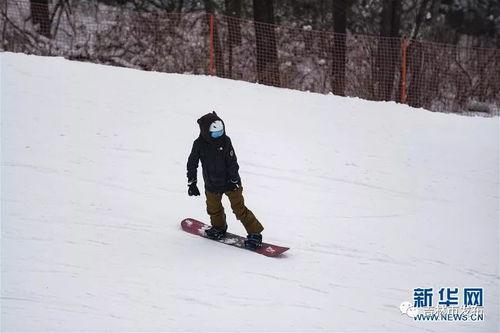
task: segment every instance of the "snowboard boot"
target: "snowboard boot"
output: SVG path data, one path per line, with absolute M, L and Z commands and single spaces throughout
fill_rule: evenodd
M 246 249 L 255 250 L 261 247 L 262 243 L 262 235 L 258 233 L 252 233 L 248 234 L 244 244 Z
M 226 234 L 227 228 L 227 223 L 224 228 L 218 227 L 213 226 L 205 231 L 206 234 L 208 238 L 215 240 L 220 240 Z

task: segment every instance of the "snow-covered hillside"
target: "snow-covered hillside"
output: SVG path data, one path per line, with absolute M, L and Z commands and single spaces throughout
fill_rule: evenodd
M 499 119 L 463 117 L 414 109 L 400 105 L 294 91 L 211 77 L 153 73 L 2 52 L 1 56 L 1 331 L 31 330 L 50 331 L 417 331 L 497 331 L 499 327 Z M 284 257 L 273 259 L 183 233 L 179 224 L 185 216 L 207 221 L 204 197 L 188 197 L 185 174 L 187 157 L 199 130 L 195 119 L 214 109 L 224 120 L 238 156 L 246 203 L 265 225 L 264 241 L 291 247 Z M 415 288 L 433 288 L 435 298 L 440 288 L 470 288 L 484 288 L 484 321 L 434 322 L 416 320 L 400 313 L 400 302 L 413 301 Z M 244 229 L 235 219 L 225 198 L 230 231 L 244 235 Z

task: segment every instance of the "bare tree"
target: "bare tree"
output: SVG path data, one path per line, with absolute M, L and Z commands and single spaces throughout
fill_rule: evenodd
M 230 17 L 235 18 L 234 20 L 228 20 L 228 27 L 230 40 L 237 45 L 241 44 L 241 38 L 242 40 L 241 31 L 241 27 L 239 19 L 241 19 L 241 0 L 225 0 L 226 15 Z
M 257 55 L 257 66 L 258 82 L 268 85 L 280 86 L 280 78 L 277 47 L 276 36 L 274 22 L 274 13 L 273 0 L 253 0 L 254 18 L 254 25 L 256 41 Z
M 229 57 L 228 61 L 227 76 L 232 78 L 233 68 L 233 47 L 236 45 L 241 45 L 242 40 L 241 25 L 241 0 L 225 0 L 226 12 L 226 20 L 228 28 L 228 57 Z
M 39 33 L 47 38 L 51 38 L 51 32 L 50 30 L 51 26 L 51 22 L 48 5 L 48 0 L 30 0 L 30 6 L 32 21 L 35 26 L 38 26 Z
M 412 30 L 411 35 L 411 39 L 416 39 L 419 33 L 420 29 L 421 26 L 424 19 L 424 15 L 426 14 L 428 4 L 430 0 L 422 0 L 422 2 L 416 15 L 415 22 L 415 24 Z
M 345 85 L 346 63 L 346 34 L 347 16 L 348 0 L 333 0 L 333 10 L 334 40 L 334 44 L 332 50 L 333 53 L 332 58 L 333 59 L 332 63 L 331 82 L 332 92 L 337 95 L 344 96 L 345 94 Z
M 421 43 L 415 40 L 419 35 L 420 29 L 424 20 L 424 16 L 428 10 L 429 0 L 422 0 L 415 18 L 415 24 L 411 32 L 411 43 L 408 49 L 408 55 L 409 53 L 408 62 L 409 72 L 408 95 L 407 101 L 409 105 L 416 107 L 420 107 L 424 104 L 423 97 L 423 80 L 421 79 L 422 71 L 422 63 L 424 59 L 424 55 Z M 435 3 L 440 3 L 440 0 L 434 0 L 434 4 L 431 3 L 431 10 L 435 5 Z
M 374 79 L 376 86 L 374 99 L 387 101 L 392 100 L 391 96 L 394 88 L 394 80 L 400 52 L 400 40 L 395 37 L 399 37 L 400 25 L 400 19 L 402 7 L 401 0 L 383 0 L 382 21 L 381 19 L 380 34 L 381 38 L 379 39 L 374 74 Z

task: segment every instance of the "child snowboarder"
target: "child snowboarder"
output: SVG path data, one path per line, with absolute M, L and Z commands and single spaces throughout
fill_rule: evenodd
M 187 164 L 188 192 L 189 196 L 200 196 L 197 184 L 197 171 L 199 160 L 201 160 L 207 207 L 207 211 L 210 216 L 211 228 L 206 230 L 206 235 L 213 239 L 221 239 L 225 234 L 227 229 L 226 216 L 221 202 L 223 193 L 228 196 L 233 212 L 242 223 L 248 234 L 245 244 L 248 249 L 258 249 L 262 243 L 262 232 L 264 228 L 251 211 L 244 205 L 243 190 L 240 177 L 238 172 L 239 168 L 230 138 L 226 135 L 224 123 L 214 111 L 205 115 L 197 120 L 200 128 L 200 135 L 194 142 Z

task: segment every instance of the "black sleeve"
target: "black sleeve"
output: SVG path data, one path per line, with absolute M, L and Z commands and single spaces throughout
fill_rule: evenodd
M 237 158 L 233 148 L 232 143 L 229 137 L 227 137 L 227 143 L 228 141 L 226 152 L 226 163 L 229 180 L 235 180 L 240 181 L 240 177 L 238 172 L 239 168 L 239 166 L 237 162 Z
M 199 149 L 197 141 L 195 140 L 193 144 L 191 152 L 188 159 L 187 166 L 187 175 L 188 181 L 195 180 L 197 179 L 197 170 L 199 162 Z

